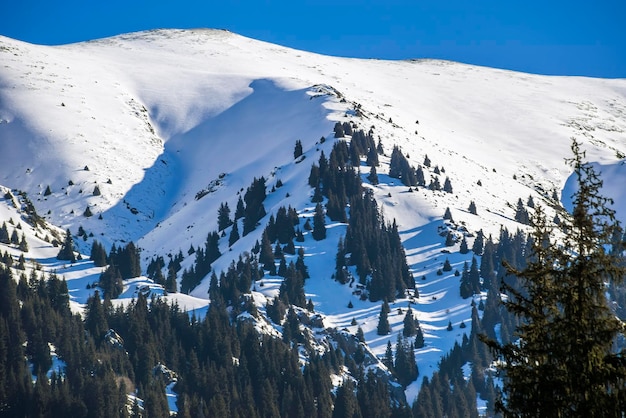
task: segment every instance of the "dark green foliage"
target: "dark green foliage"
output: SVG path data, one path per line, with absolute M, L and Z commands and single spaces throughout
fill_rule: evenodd
M 19 243 L 19 236 L 17 231 L 18 230 L 14 228 L 10 238 L 10 243 L 14 245 L 18 245 Z
M 464 235 L 461 242 L 459 249 L 460 254 L 467 254 L 469 251 L 468 244 L 465 235 Z
M 484 244 L 484 237 L 482 229 L 477 233 L 477 235 L 473 244 L 472 250 L 474 254 L 479 256 L 483 254 Z
M 241 218 L 245 215 L 245 205 L 243 201 L 241 196 L 239 196 L 235 213 L 235 220 L 237 220 Z
M 318 203 L 315 209 L 315 213 L 313 219 L 313 227 L 312 234 L 313 238 L 317 241 L 325 239 L 326 237 L 325 214 L 322 205 Z
M 351 254 L 349 264 L 356 265 L 356 269 L 362 283 L 367 283 L 369 292 L 369 300 L 376 301 L 383 299 L 394 300 L 398 295 L 403 294 L 405 289 L 415 287 L 413 278 L 406 262 L 406 258 L 395 221 L 390 225 L 385 223 L 379 212 L 371 190 L 366 190 L 362 196 L 354 197 L 350 206 L 351 214 L 342 252 Z M 338 253 L 338 261 L 344 259 Z M 371 275 L 371 279 L 367 282 L 367 278 Z
M 93 215 L 93 214 L 89 206 L 87 206 L 83 214 L 83 216 L 88 217 L 94 216 Z
M 470 213 L 475 215 L 477 214 L 477 210 L 476 205 L 474 201 L 471 201 L 469 205 L 468 210 Z
M 110 266 L 99 276 L 99 286 L 103 291 L 105 296 L 111 299 L 115 299 L 120 295 L 123 290 L 123 283 L 121 274 L 118 269 L 114 266 Z
M 419 373 L 415 358 L 413 344 L 404 339 L 400 332 L 397 339 L 394 364 L 395 375 L 402 386 L 406 388 L 410 383 L 417 379 Z
M 335 407 L 333 411 L 332 418 L 359 417 L 359 405 L 356 398 L 354 385 L 350 379 L 345 379 L 342 385 L 337 388 Z
M 442 269 L 444 272 L 448 272 L 452 270 L 452 267 L 447 257 L 446 259 L 442 268 Z
M 425 341 L 423 332 L 421 328 L 418 323 L 418 325 L 416 329 L 416 334 L 414 344 L 414 348 L 417 349 L 423 348 L 425 345 Z
M 66 260 L 72 262 L 72 263 L 76 261 L 76 257 L 74 251 L 74 242 L 71 233 L 67 228 L 65 239 L 59 252 L 57 255 L 57 259 L 62 260 Z
M 218 231 L 222 231 L 228 227 L 233 223 L 230 218 L 230 209 L 227 202 L 222 202 L 218 210 Z
M 524 224 L 529 224 L 530 220 L 530 218 L 528 212 L 524 206 L 524 205 L 521 199 L 518 199 L 515 215 L 514 219 L 518 222 Z
M 301 140 L 296 140 L 294 151 L 294 159 L 296 159 L 302 155 L 303 153 L 303 148 Z
M 451 246 L 455 245 L 456 242 L 455 237 L 452 231 L 449 231 L 446 236 L 445 246 Z
M 306 304 L 306 300 L 304 292 L 304 279 L 293 263 L 294 262 L 290 262 L 287 268 L 285 276 L 280 288 L 279 298 L 286 304 L 290 304 L 305 308 Z
M 109 255 L 109 264 L 116 268 L 123 279 L 127 279 L 137 277 L 141 275 L 140 260 L 139 250 L 132 241 L 123 248 L 117 249 L 114 245 L 112 248 Z
M 246 236 L 250 232 L 256 228 L 257 224 L 266 214 L 266 212 L 263 203 L 266 197 L 266 181 L 264 177 L 260 177 L 259 179 L 255 178 L 252 183 L 248 188 L 244 196 L 245 205 L 243 228 L 243 236 Z
M 176 268 L 172 265 L 171 264 L 168 268 L 168 272 L 167 277 L 165 283 L 165 290 L 168 292 L 173 293 L 177 291 L 177 272 Z
M 48 185 L 45 190 L 44 195 L 46 197 L 52 194 L 51 190 L 49 185 Z
M 229 246 L 232 246 L 235 242 L 239 240 L 240 237 L 238 227 L 238 222 L 234 222 L 231 231 L 229 235 Z
M 443 188 L 444 191 L 448 193 L 453 193 L 453 191 L 450 179 L 447 177 L 446 177 Z
M 519 279 L 516 287 L 504 282 L 504 290 L 510 296 L 504 306 L 519 319 L 517 334 L 520 338 L 516 343 L 501 343 L 491 339 L 484 339 L 503 361 L 501 368 L 506 372 L 504 380 L 504 398 L 496 406 L 508 414 L 519 416 L 622 416 L 626 406 L 626 366 L 622 354 L 614 352 L 614 342 L 618 336 L 623 335 L 623 326 L 607 305 L 605 280 L 622 280 L 626 271 L 618 252 L 607 252 L 615 228 L 614 211 L 609 208 L 610 200 L 600 195 L 601 181 L 591 165 L 583 162 L 578 143 L 574 141 L 572 147 L 574 157 L 571 161 L 577 181 L 578 188 L 573 197 L 573 213 L 564 219 L 559 228 L 562 235 L 558 239 L 554 226 L 549 223 L 541 207 L 537 207 L 532 220 L 533 228 L 531 254 L 526 268 L 518 269 L 508 266 L 509 271 Z
M 377 335 L 385 335 L 389 334 L 390 330 L 390 325 L 388 319 L 389 308 L 386 299 L 381 306 L 377 328 Z
M 92 247 L 90 255 L 90 260 L 93 261 L 96 267 L 103 267 L 107 265 L 107 256 L 106 251 L 102 245 L 95 239 L 92 244 Z
M 22 234 L 21 238 L 18 245 L 18 249 L 23 252 L 28 252 L 29 250 L 28 244 L 27 242 L 24 234 Z
M 10 242 L 10 238 L 6 224 L 7 223 L 3 221 L 2 225 L 0 228 L 0 243 L 7 244 L 11 243 Z
M 93 193 L 92 191 L 93 196 L 99 196 L 101 195 L 101 191 L 98 185 L 97 184 L 94 188 Z
M 269 301 L 266 305 L 266 311 L 269 318 L 276 324 L 280 324 L 286 312 L 286 306 L 277 295 L 270 304 Z
M 377 173 L 376 166 L 374 165 L 372 165 L 370 169 L 370 172 L 367 178 L 369 182 L 373 185 L 378 185 L 379 183 L 378 175 Z
M 389 175 L 391 177 L 400 179 L 404 185 L 409 186 L 415 186 L 418 184 L 414 168 L 410 166 L 409 162 L 403 154 L 399 147 L 395 146 L 393 149 L 390 162 Z
M 342 138 L 345 136 L 344 133 L 343 125 L 339 122 L 336 122 L 335 126 L 334 127 L 334 137 L 337 138 Z
M 402 333 L 404 337 L 408 337 L 416 335 L 418 323 L 414 317 L 412 309 L 409 307 L 405 315 L 403 323 L 403 331 Z

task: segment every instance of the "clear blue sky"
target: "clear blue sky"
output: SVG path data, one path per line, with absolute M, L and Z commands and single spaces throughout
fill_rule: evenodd
M 331 55 L 386 59 L 439 58 L 475 64 L 542 74 L 579 75 L 626 78 L 626 0 L 566 1 L 557 0 L 527 1 L 508 0 L 492 1 L 470 0 L 377 0 L 373 1 L 319 0 L 293 1 L 203 0 L 65 0 L 6 0 L 0 9 L 0 34 L 29 42 L 43 44 L 61 44 L 99 38 L 134 31 L 159 28 L 222 28 L 247 36 L 287 46 Z

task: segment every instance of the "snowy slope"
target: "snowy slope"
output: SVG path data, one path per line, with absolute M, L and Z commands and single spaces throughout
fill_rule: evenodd
M 217 30 L 158 30 L 57 47 L 32 45 L 0 36 L 0 185 L 26 191 L 39 211 L 51 224 L 75 232 L 80 225 L 106 246 L 133 240 L 142 248 L 142 261 L 204 244 L 208 232 L 216 229 L 217 208 L 226 201 L 234 212 L 238 196 L 255 177 L 266 176 L 269 191 L 279 179 L 285 185 L 269 195 L 264 204 L 269 214 L 281 206 L 293 205 L 303 217 L 313 216 L 307 179 L 311 163 L 317 161 L 322 149 L 328 157 L 333 141 L 320 142 L 321 136 L 331 139 L 335 121 L 353 121 L 362 129 L 373 127 L 388 154 L 398 144 L 416 167 L 428 154 L 433 167 L 425 173 L 428 182 L 435 166 L 446 169 L 439 178 L 451 178 L 453 194 L 420 190 L 411 194 L 400 182 L 385 175 L 387 158 L 379 169 L 381 183 L 373 189 L 387 220 L 396 219 L 421 296 L 414 307 L 427 335 L 427 346 L 417 354 L 422 376 L 434 369 L 438 360 L 462 335 L 457 328 L 461 321 L 469 322 L 469 302 L 458 296 L 458 277 L 434 275 L 447 256 L 456 270 L 472 255 L 442 254 L 444 243 L 438 232 L 446 206 L 450 208 L 455 221 L 474 233 L 481 228 L 497 237 L 501 224 L 512 230 L 522 226 L 513 221 L 515 203 L 532 195 L 536 202 L 547 204 L 554 191 L 565 203 L 572 191 L 567 182 L 572 170 L 564 163 L 573 136 L 581 141 L 589 159 L 605 172 L 606 193 L 615 198 L 619 218 L 626 220 L 623 159 L 626 154 L 626 80 L 539 76 L 433 60 L 400 61 L 360 60 L 323 56 L 273 45 Z M 330 280 L 338 241 L 346 225 L 329 224 L 329 239 L 318 243 L 307 236 L 304 245 L 311 277 L 305 288 L 328 325 L 357 332 L 350 324 L 353 316 L 362 327 L 372 351 L 382 355 L 388 339 L 395 343 L 395 336 L 377 337 L 375 329 L 380 305 L 358 300 L 349 288 Z M 228 248 L 226 240 L 220 242 L 223 257 L 213 264 L 218 272 L 259 240 L 260 228 Z M 99 272 L 86 268 L 60 272 L 70 280 L 93 280 Z M 206 306 L 208 280 L 193 291 L 190 309 Z M 269 280 L 254 295 L 259 305 L 278 291 L 278 283 Z M 395 311 L 408 305 L 408 300 L 398 300 L 390 317 L 395 332 L 401 329 L 403 316 Z M 300 138 L 307 158 L 297 165 L 293 158 L 293 146 Z M 34 256 L 50 260 L 56 250 L 48 249 Z M 89 250 L 92 239 L 78 242 L 83 253 Z M 475 201 L 479 216 L 468 213 L 469 201 Z M 417 383 L 406 391 L 409 398 L 416 394 Z M 130 282 L 125 297 L 132 297 L 135 287 Z M 444 329 L 450 320 L 456 329 L 452 334 Z M 95 216 L 82 216 L 88 205 Z M 189 266 L 193 261 L 189 256 L 182 265 Z M 43 196 L 48 185 L 53 194 Z M 97 185 L 102 195 L 92 195 Z M 75 300 L 84 302 L 87 292 Z

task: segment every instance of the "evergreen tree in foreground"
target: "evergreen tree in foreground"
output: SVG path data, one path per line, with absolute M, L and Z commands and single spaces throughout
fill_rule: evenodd
M 626 272 L 619 258 L 623 249 L 609 252 L 607 248 L 616 225 L 613 210 L 607 207 L 612 201 L 600 195 L 601 181 L 591 165 L 582 161 L 584 155 L 579 149 L 579 144 L 574 140 L 572 147 L 574 156 L 570 161 L 577 179 L 578 189 L 573 196 L 573 213 L 557 227 L 549 223 L 541 208 L 537 207 L 533 220 L 533 244 L 528 265 L 520 272 L 508 266 L 509 272 L 519 277 L 522 288 L 517 290 L 506 284 L 502 285 L 510 297 L 505 305 L 519 320 L 517 335 L 521 338 L 517 342 L 505 344 L 483 338 L 502 360 L 504 398 L 495 406 L 509 416 L 531 416 L 554 417 L 576 416 L 585 417 L 621 417 L 626 409 L 626 362 L 622 353 L 613 352 L 614 341 L 623 331 L 623 326 L 607 305 L 605 283 L 609 279 L 620 280 Z

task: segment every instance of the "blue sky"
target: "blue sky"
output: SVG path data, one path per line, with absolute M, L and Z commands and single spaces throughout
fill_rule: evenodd
M 134 31 L 159 28 L 222 28 L 247 36 L 287 46 L 331 55 L 387 59 L 436 58 L 542 74 L 573 75 L 626 78 L 626 0 L 571 1 L 551 0 L 504 1 L 458 0 L 421 1 L 395 0 L 357 1 L 336 0 L 276 1 L 221 0 L 152 0 L 69 0 L 65 1 L 7 0 L 0 10 L 0 34 L 29 42 L 43 44 L 61 44 L 99 38 Z

